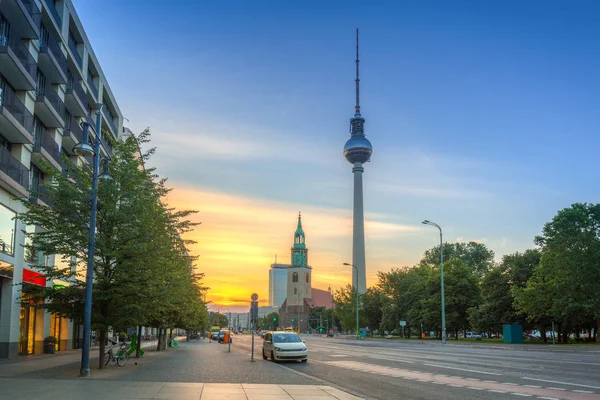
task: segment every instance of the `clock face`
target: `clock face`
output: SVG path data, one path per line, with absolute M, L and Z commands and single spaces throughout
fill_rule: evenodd
M 251 299 L 254 301 L 258 300 L 258 294 L 254 293 L 251 295 Z

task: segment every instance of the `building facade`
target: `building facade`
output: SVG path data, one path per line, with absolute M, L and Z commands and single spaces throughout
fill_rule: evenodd
M 276 264 L 271 264 L 271 268 L 269 271 L 269 305 L 271 306 L 280 307 L 283 303 L 287 295 L 287 290 L 288 274 L 287 269 L 291 266 L 284 264 Z
M 13 358 L 20 354 L 42 353 L 43 337 L 52 336 L 58 338 L 57 351 L 79 347 L 81 340 L 81 329 L 65 319 L 34 308 L 21 307 L 21 300 L 27 301 L 27 288 L 31 285 L 67 285 L 67 282 L 49 282 L 35 269 L 34 264 L 65 266 L 71 262 L 57 255 L 34 254 L 26 248 L 25 232 L 36 230 L 13 217 L 26 210 L 18 200 L 28 197 L 29 201 L 50 205 L 44 194 L 42 185 L 46 179 L 40 164 L 41 159 L 60 170 L 67 167 L 60 156 L 66 156 L 71 163 L 81 164 L 87 162 L 73 152 L 74 145 L 82 141 L 83 133 L 80 122 L 89 122 L 93 127 L 89 133 L 94 138 L 96 111 L 101 110 L 102 143 L 101 150 L 103 156 L 111 155 L 113 149 L 107 134 L 114 140 L 121 140 L 123 118 L 115 98 L 102 71 L 71 0 L 0 0 L 0 358 Z

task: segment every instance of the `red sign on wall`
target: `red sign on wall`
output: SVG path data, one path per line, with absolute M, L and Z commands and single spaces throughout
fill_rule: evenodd
M 23 282 L 25 282 L 40 286 L 46 286 L 46 279 L 44 275 L 37 272 L 33 271 L 23 268 L 23 273 L 22 278 Z

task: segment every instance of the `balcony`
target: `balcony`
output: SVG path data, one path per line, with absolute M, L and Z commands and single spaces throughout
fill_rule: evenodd
M 59 44 L 55 38 L 48 30 L 42 33 L 40 41 L 40 49 L 38 59 L 39 68 L 44 72 L 44 74 L 51 83 L 67 83 L 67 66 L 66 57 L 60 48 Z
M 95 102 L 97 102 L 98 98 L 98 89 L 95 84 L 92 76 L 90 75 L 88 75 L 87 80 L 87 82 L 92 94 L 93 94 L 93 99 L 91 99 Z
M 62 162 L 60 156 L 60 147 L 47 131 L 44 127 L 39 126 L 35 138 L 33 149 L 34 153 L 38 153 L 48 162 L 54 165 L 57 169 L 61 169 Z
M 45 0 L 44 2 L 49 13 L 59 28 L 62 26 L 62 21 L 57 9 L 56 8 L 54 3 L 53 0 Z
M 35 113 L 38 118 L 42 121 L 44 125 L 50 128 L 63 128 L 65 123 L 63 118 L 64 114 L 64 104 L 55 89 L 50 84 L 46 83 L 46 85 L 42 87 L 38 87 L 36 92 Z
M 4 147 L 0 147 L 0 185 L 9 192 L 18 197 L 28 197 L 29 181 L 29 170 Z
M 33 128 L 33 116 L 31 113 L 8 86 L 0 82 L 0 130 L 5 138 L 12 143 L 24 143 L 29 144 L 33 142 L 34 129 Z
M 78 118 L 73 117 L 68 121 L 66 121 L 65 127 L 63 135 L 63 141 L 62 146 L 71 156 L 76 154 L 72 151 L 74 146 L 82 141 L 83 135 L 83 130 L 80 125 Z
M 69 81 L 66 86 L 65 101 L 65 105 L 71 114 L 78 117 L 84 117 L 87 113 L 87 108 L 88 102 L 87 97 L 79 81 L 76 77 L 69 73 Z
M 75 61 L 75 62 L 80 69 L 84 68 L 83 67 L 83 62 L 80 54 L 77 48 L 77 43 L 75 42 L 70 38 L 69 39 L 69 43 L 68 41 L 69 49 Z
M 16 90 L 34 90 L 36 85 L 35 77 L 37 64 L 27 48 L 19 37 L 12 32 L 7 37 L 0 34 L 0 74 L 4 76 Z
M 101 142 L 102 146 L 101 147 L 101 151 L 103 150 L 106 154 L 107 155 L 112 155 L 113 153 L 113 147 L 109 140 L 108 141 L 107 135 L 111 134 L 107 131 L 103 129 L 100 142 Z M 92 128 L 91 133 L 92 131 L 95 136 L 96 132 L 96 125 L 95 118 L 91 116 L 88 115 L 86 118 L 88 123 L 90 124 Z M 101 128 L 102 130 L 102 125 Z
M 32 189 L 29 197 L 29 201 L 33 203 L 37 203 L 42 205 L 46 205 L 52 207 L 54 204 L 52 197 L 49 190 L 44 186 L 45 182 L 37 180 L 32 183 Z
M 39 37 L 39 28 L 41 17 L 41 13 L 34 0 L 4 0 L 0 2 L 0 11 L 11 23 L 13 29 L 19 37 L 27 39 L 35 39 Z
M 106 107 L 105 106 L 102 110 L 104 119 L 106 122 L 106 124 L 111 132 L 113 137 L 118 137 L 118 133 L 117 128 L 112 117 L 110 113 Z

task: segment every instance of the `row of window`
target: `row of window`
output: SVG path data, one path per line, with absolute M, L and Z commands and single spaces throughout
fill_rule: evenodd
M 292 282 L 298 282 L 298 278 L 299 278 L 298 272 L 293 272 L 292 277 Z M 308 273 L 306 273 L 305 277 L 306 283 L 310 283 L 310 274 Z

